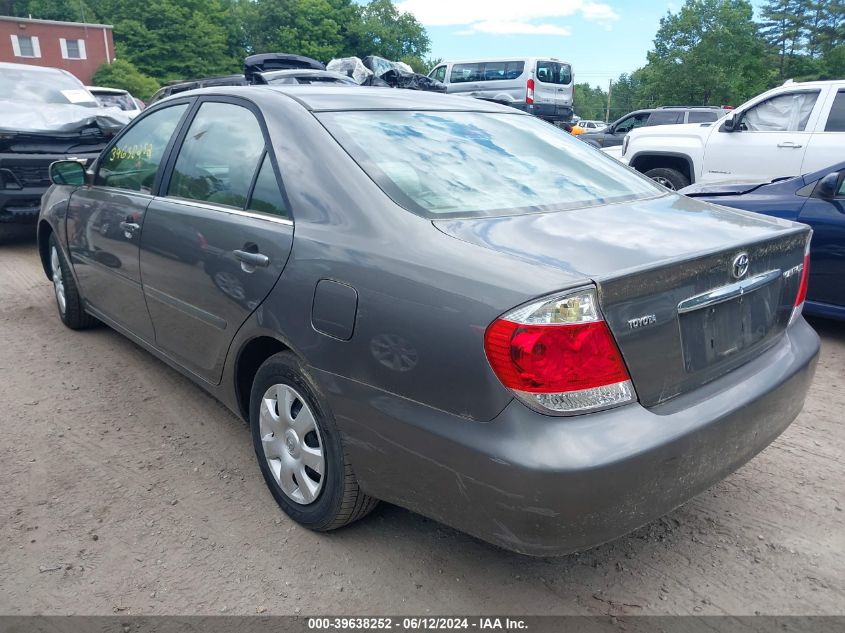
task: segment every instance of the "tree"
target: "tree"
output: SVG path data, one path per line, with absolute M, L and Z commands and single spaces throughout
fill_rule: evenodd
M 126 90 L 136 97 L 145 101 L 160 88 L 159 84 L 152 78 L 142 73 L 128 61 L 121 59 L 116 59 L 113 63 L 101 65 L 94 75 L 93 82 L 95 86 L 118 88 Z
M 96 17 L 93 10 L 82 0 L 8 0 L 0 3 L 0 14 L 18 17 L 31 17 L 35 19 L 82 22 L 90 22 L 95 21 Z
M 404 58 L 416 58 L 421 60 L 430 50 L 430 40 L 425 29 L 411 13 L 399 11 L 391 0 L 372 0 L 361 8 L 357 22 L 350 27 L 350 42 L 357 56 L 376 55 L 393 60 L 400 60 Z
M 128 2 L 124 0 L 89 0 L 100 18 L 113 24 L 117 55 L 133 63 L 142 73 L 161 81 L 191 77 L 210 76 L 238 71 L 243 61 L 232 48 L 231 22 L 234 18 L 234 6 L 226 0 L 147 0 L 143 2 Z
M 752 6 L 745 0 L 687 0 L 677 15 L 669 13 L 660 20 L 660 26 L 654 41 L 654 49 L 648 53 L 648 64 L 642 71 L 643 91 L 656 100 L 655 104 L 714 105 L 739 103 L 763 91 L 769 83 L 771 74 L 765 62 L 766 43 L 752 19 Z

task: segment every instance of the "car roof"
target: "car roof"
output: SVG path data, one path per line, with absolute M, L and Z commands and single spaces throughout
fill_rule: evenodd
M 486 58 L 475 58 L 452 60 L 443 60 L 438 66 L 448 64 L 485 63 L 492 62 L 523 61 L 539 60 L 542 61 L 551 61 L 570 64 L 568 61 L 551 56 L 531 56 L 514 55 L 510 56 L 505 56 Z
M 442 93 L 381 87 L 296 85 L 230 86 L 211 88 L 203 88 L 179 93 L 171 98 L 180 98 L 196 95 L 216 95 L 245 97 L 254 101 L 287 97 L 312 112 L 358 110 L 399 110 L 418 111 L 423 110 L 446 111 L 496 112 L 525 115 L 520 111 L 508 106 L 474 98 Z

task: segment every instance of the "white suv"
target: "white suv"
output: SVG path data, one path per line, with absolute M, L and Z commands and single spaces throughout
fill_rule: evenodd
M 645 127 L 633 130 L 623 142 L 622 161 L 671 189 L 680 189 L 694 182 L 737 181 L 760 181 L 798 175 L 819 170 L 845 159 L 845 80 L 797 83 L 790 82 L 757 96 L 714 123 Z

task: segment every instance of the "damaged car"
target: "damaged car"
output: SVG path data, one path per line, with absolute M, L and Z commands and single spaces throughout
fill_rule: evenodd
M 0 62 L 0 200 L 0 241 L 10 237 L 34 235 L 42 195 L 50 185 L 49 166 L 54 161 L 73 159 L 85 165 L 94 160 L 115 134 L 128 123 L 129 117 L 118 108 L 103 108 L 78 79 L 64 70 Z

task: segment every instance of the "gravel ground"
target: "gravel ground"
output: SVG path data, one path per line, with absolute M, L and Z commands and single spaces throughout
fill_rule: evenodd
M 295 525 L 278 510 L 259 474 L 246 426 L 190 382 L 108 328 L 76 333 L 59 324 L 50 285 L 42 273 L 32 242 L 0 247 L 0 614 L 315 614 L 801 614 L 845 614 L 845 433 L 845 323 L 813 322 L 823 338 L 822 357 L 804 413 L 774 444 L 734 475 L 669 515 L 613 543 L 566 558 L 532 559 L 503 551 L 400 508 L 382 504 L 370 518 L 330 535 L 317 535 Z

